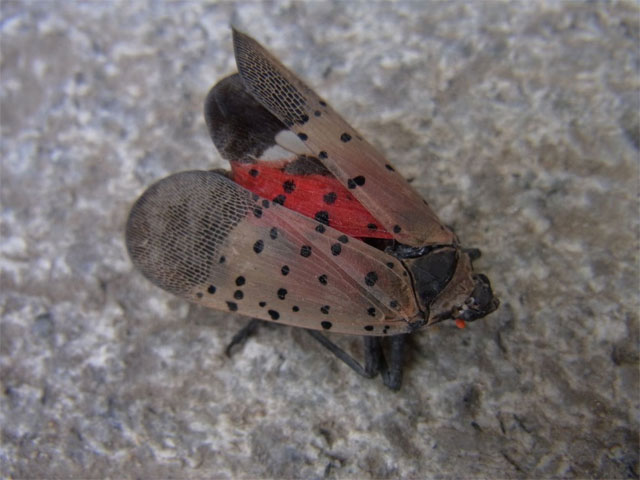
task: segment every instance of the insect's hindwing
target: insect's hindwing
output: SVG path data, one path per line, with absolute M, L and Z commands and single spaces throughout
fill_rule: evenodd
M 251 37 L 235 30 L 233 34 L 235 55 L 238 69 L 247 90 L 266 108 L 299 136 L 309 149 L 309 153 L 320 159 L 330 172 L 352 191 L 354 195 L 399 242 L 416 247 L 433 244 L 450 244 L 454 239 L 454 234 L 444 226 L 426 203 L 385 159 L 314 92 Z
M 301 327 L 362 335 L 396 334 L 410 331 L 409 322 L 419 314 L 409 278 L 403 265 L 395 258 L 322 224 L 249 192 L 218 172 L 191 171 L 173 175 L 154 184 L 138 199 L 129 216 L 126 234 L 127 245 L 131 258 L 144 275 L 161 288 L 203 306 Z

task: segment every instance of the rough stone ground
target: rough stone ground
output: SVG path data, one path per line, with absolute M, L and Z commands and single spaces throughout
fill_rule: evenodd
M 205 5 L 199 3 L 1 2 L 1 58 L 2 197 L 1 475 L 14 478 L 324 478 L 639 478 L 638 299 L 639 8 L 634 2 L 428 3 L 289 2 Z M 478 267 L 490 277 L 503 303 L 498 313 L 461 331 L 449 324 L 413 336 L 404 386 L 398 394 L 356 376 L 302 331 L 279 326 L 264 328 L 229 360 L 223 348 L 245 319 L 196 308 L 159 290 L 133 270 L 123 244 L 123 227 L 131 203 L 150 183 L 177 170 L 219 168 L 223 163 L 209 142 L 201 112 L 206 91 L 219 78 L 234 71 L 229 24 L 233 19 L 306 79 L 395 163 L 467 244 L 484 249 Z

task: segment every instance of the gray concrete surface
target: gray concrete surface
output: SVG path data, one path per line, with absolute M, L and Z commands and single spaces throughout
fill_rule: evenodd
M 204 5 L 199 3 L 1 2 L 1 310 L 0 366 L 2 374 L 0 475 L 19 478 L 638 478 L 638 306 L 639 9 L 636 2 L 428 3 L 289 2 Z M 489 275 L 503 304 L 498 312 L 463 331 L 445 325 L 414 335 L 403 389 L 397 394 L 355 375 L 300 331 L 280 326 L 265 327 L 231 359 L 224 357 L 224 347 L 245 319 L 196 308 L 155 288 L 131 267 L 123 242 L 123 226 L 132 201 L 152 182 L 175 171 L 223 166 L 207 135 L 201 111 L 207 88 L 234 69 L 229 24 L 233 19 L 308 81 L 396 164 L 467 244 L 484 249 L 478 267 Z M 357 340 L 341 338 L 342 346 L 357 348 Z

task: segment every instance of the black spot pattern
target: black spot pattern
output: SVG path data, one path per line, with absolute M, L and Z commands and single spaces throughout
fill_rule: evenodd
M 323 274 L 318 277 L 319 282 L 323 285 L 327 285 L 328 281 L 327 276 L 326 274 Z
M 262 203 L 263 208 L 268 209 L 270 207 L 270 203 L 269 200 L 263 198 Z
M 301 117 L 301 122 L 299 123 L 303 124 L 307 122 L 308 122 L 309 118 L 308 115 L 304 114 Z
M 246 282 L 246 281 L 245 277 L 241 276 L 240 276 L 236 278 L 235 283 L 237 286 L 241 286 L 245 284 Z
M 385 163 L 385 168 L 390 171 L 394 172 L 395 171 L 394 167 L 390 166 L 392 165 L 386 164 Z
M 216 291 L 216 287 L 212 285 L 210 285 L 207 290 L 208 293 L 211 294 L 215 294 Z
M 272 201 L 275 203 L 282 205 L 284 205 L 284 204 L 286 200 L 286 196 L 281 194 L 279 195 L 277 195 Z
M 202 292 L 198 292 L 197 294 L 196 292 L 196 296 L 199 300 L 200 299 L 203 297 L 203 293 Z
M 368 229 L 373 231 L 377 230 L 377 225 L 372 223 L 368 224 L 367 227 Z
M 253 213 L 256 218 L 261 218 L 262 216 L 263 211 L 261 207 L 256 207 L 253 209 Z
M 314 111 L 314 115 L 317 117 L 320 117 L 321 116 L 321 112 L 319 110 L 315 110 L 317 111 Z
M 253 193 L 252 196 L 252 200 L 255 202 L 257 202 L 259 199 L 260 198 L 258 194 Z
M 263 250 L 264 248 L 264 244 L 263 240 L 259 240 L 255 242 L 253 246 L 253 249 L 256 254 L 260 254 Z
M 260 307 L 265 307 L 267 303 L 264 301 L 260 301 L 259 304 Z
M 327 315 L 329 314 L 330 306 L 326 305 L 323 305 L 320 310 L 323 314 Z
M 351 136 L 351 135 L 347 133 L 343 133 L 340 138 L 342 142 L 346 143 L 350 141 L 352 137 Z
M 356 176 L 353 180 L 356 185 L 361 187 L 362 186 L 364 185 L 366 181 L 365 177 L 360 175 L 361 176 Z
M 319 103 L 321 106 L 326 107 L 327 105 L 327 103 L 325 101 L 321 100 L 320 99 Z
M 225 263 L 226 259 L 225 256 L 221 256 L 219 260 L 220 265 L 221 264 Z
M 300 308 L 299 307 L 294 305 L 292 308 L 292 311 L 295 312 L 299 312 Z
M 250 169 L 249 172 L 250 176 L 254 177 L 254 178 L 258 176 L 259 175 L 259 171 L 255 169 Z
M 226 303 L 228 307 L 229 311 L 234 312 L 238 310 L 238 307 L 236 303 L 234 302 L 227 301 Z
M 374 272 L 368 272 L 365 277 L 365 284 L 370 287 L 374 286 L 378 279 L 378 275 Z
M 236 290 L 234 293 L 234 299 L 238 300 L 242 300 L 244 296 L 243 292 L 240 290 Z
M 311 247 L 306 245 L 305 245 L 301 247 L 300 254 L 301 256 L 306 258 L 310 256 L 311 254 Z
M 306 141 L 308 138 L 308 137 L 304 132 L 303 134 L 302 132 L 298 134 L 298 136 L 302 141 Z M 308 120 L 308 117 L 307 118 Z
M 329 156 L 328 155 L 326 151 L 320 151 L 318 155 L 319 158 L 321 159 L 325 159 Z
M 385 325 L 383 329 L 383 334 L 387 334 L 388 331 L 390 327 L 387 325 Z
M 364 327 L 365 332 L 366 331 L 370 331 L 369 332 L 374 330 L 374 327 L 372 325 L 368 325 Z
M 327 230 L 326 229 L 324 225 L 320 224 L 319 224 L 315 227 L 315 231 L 322 234 L 323 233 Z
M 336 256 L 340 255 L 342 247 L 341 246 L 339 243 L 336 243 L 331 246 L 331 251 L 334 256 Z
M 277 290 L 277 295 L 280 300 L 284 300 L 287 294 L 288 293 L 286 289 L 282 288 L 281 288 Z
M 280 313 L 274 310 L 268 310 L 267 314 L 268 313 L 272 320 L 278 320 L 280 317 Z
M 334 204 L 337 198 L 337 194 L 334 192 L 329 192 L 323 196 L 323 202 L 329 205 Z
M 285 193 L 289 194 L 293 193 L 296 187 L 295 181 L 291 180 L 286 180 L 283 184 L 283 189 Z
M 330 330 L 332 326 L 332 323 L 328 321 L 322 321 L 321 324 L 322 328 L 326 330 Z
M 348 236 L 344 235 L 340 235 L 342 236 L 338 237 L 338 241 L 344 244 L 348 243 Z
M 271 239 L 275 240 L 278 236 L 278 231 L 276 227 L 273 227 L 270 231 L 270 233 L 269 234 Z
M 281 268 L 281 272 L 283 276 L 285 276 L 289 274 L 290 270 L 289 266 L 285 265 Z
M 373 307 L 371 307 L 367 309 L 367 312 L 369 316 L 375 317 L 376 313 L 376 309 Z
M 390 305 L 391 308 L 396 309 L 398 308 L 398 304 L 397 300 L 391 300 L 389 305 Z
M 399 225 L 395 225 L 393 228 L 393 232 L 397 234 L 401 232 L 401 227 Z
M 389 268 L 394 268 L 394 264 L 392 262 L 388 262 L 387 264 L 386 262 L 386 266 Z
M 326 211 L 320 211 L 316 212 L 314 217 L 316 221 L 317 221 L 328 226 L 330 225 L 329 218 L 329 213 Z

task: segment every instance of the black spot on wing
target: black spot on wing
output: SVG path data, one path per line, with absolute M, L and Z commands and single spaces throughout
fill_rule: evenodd
M 334 192 L 329 192 L 323 196 L 323 201 L 328 205 L 334 204 L 337 199 L 337 194 Z
M 234 302 L 227 301 L 226 303 L 229 310 L 229 311 L 234 312 L 238 310 L 238 307 L 236 303 Z
M 322 210 L 315 213 L 314 217 L 316 221 L 328 226 L 330 225 L 329 218 L 329 213 L 326 211 Z
M 293 193 L 296 187 L 295 181 L 291 180 L 286 180 L 283 184 L 283 189 L 285 193 L 289 194 Z
M 370 287 L 373 287 L 376 283 L 378 279 L 378 277 L 377 273 L 372 271 L 373 272 L 368 272 L 365 276 L 365 284 Z

